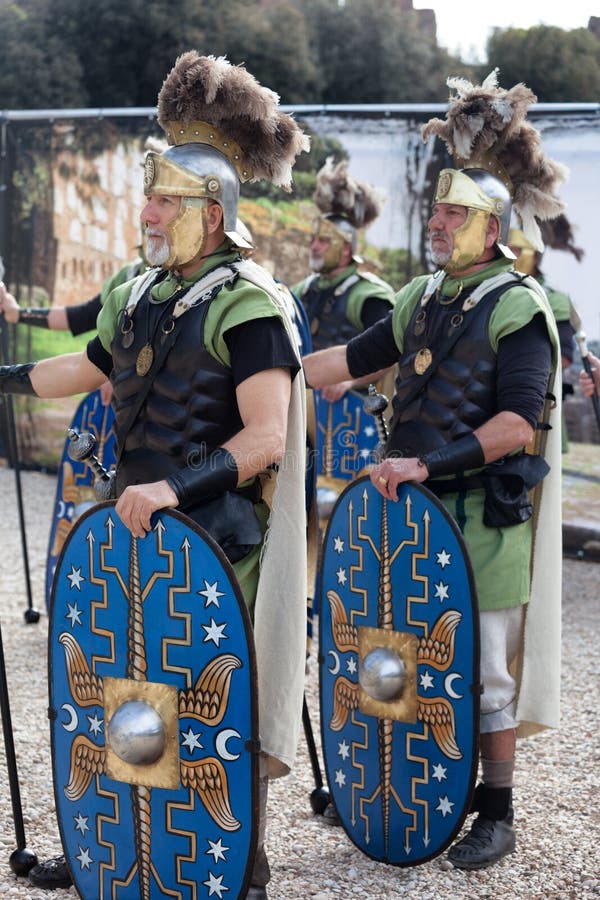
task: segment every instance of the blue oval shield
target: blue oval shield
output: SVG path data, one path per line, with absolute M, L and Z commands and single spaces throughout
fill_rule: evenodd
M 397 866 L 417 865 L 439 854 L 456 836 L 468 811 L 478 766 L 479 642 L 477 606 L 472 571 L 459 528 L 431 492 L 413 483 L 398 487 L 399 502 L 386 501 L 365 476 L 346 488 L 335 506 L 326 532 L 322 565 L 320 633 L 320 689 L 323 750 L 331 795 L 345 830 L 353 842 L 370 857 Z
M 200 896 L 245 896 L 257 842 L 252 812 L 257 800 L 257 736 L 256 671 L 251 623 L 232 568 L 216 544 L 197 526 L 178 512 L 162 512 L 153 517 L 153 530 L 142 540 L 133 538 L 114 511 L 114 503 L 102 503 L 81 517 L 67 538 L 55 573 L 49 641 L 51 728 L 56 805 L 64 851 L 77 889 L 83 898 L 196 898 Z

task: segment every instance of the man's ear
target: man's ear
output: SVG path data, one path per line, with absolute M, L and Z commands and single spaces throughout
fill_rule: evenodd
M 221 206 L 214 201 L 209 201 L 207 208 L 207 228 L 209 234 L 214 234 L 222 226 L 223 218 L 223 210 Z
M 494 215 L 490 215 L 488 221 L 486 231 L 485 247 L 490 248 L 497 242 L 500 240 L 500 227 L 498 219 Z
M 344 241 L 340 257 L 340 265 L 347 266 L 351 263 L 352 259 L 352 246 L 350 242 Z

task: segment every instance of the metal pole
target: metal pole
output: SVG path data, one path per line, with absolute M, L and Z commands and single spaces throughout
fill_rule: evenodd
M 313 775 L 316 787 L 312 792 L 310 798 L 311 807 L 314 813 L 322 815 L 330 802 L 330 792 L 324 785 L 308 707 L 305 695 L 303 698 L 302 719 Z
M 26 847 L 26 842 L 21 801 L 11 718 L 1 628 L 0 623 L 0 706 L 2 721 L 7 770 L 9 780 L 17 849 L 12 853 L 9 860 L 12 870 L 18 875 L 26 875 L 32 867 L 36 865 L 38 861 L 36 855 Z
M 28 602 L 28 606 L 24 613 L 25 622 L 29 624 L 38 622 L 40 617 L 39 611 L 33 607 L 27 540 L 26 533 L 20 469 L 12 396 L 4 395 L 4 403 L 8 460 L 12 463 L 15 475 L 15 483 L 20 526 L 21 542 L 25 580 Z M 8 365 L 8 348 L 6 326 L 2 316 L 0 316 L 0 341 L 2 352 L 2 362 Z M 4 268 L 0 260 L 0 269 Z

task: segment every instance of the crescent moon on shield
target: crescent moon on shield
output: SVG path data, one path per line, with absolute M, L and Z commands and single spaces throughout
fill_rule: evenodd
M 334 666 L 328 669 L 329 673 L 333 675 L 337 675 L 340 670 L 340 662 L 339 655 L 335 651 L 331 650 L 327 654 L 332 656 L 334 660 Z
M 61 519 L 65 517 L 66 511 L 66 506 L 65 501 L 61 500 L 58 502 L 57 511 L 57 517 Z
M 61 706 L 61 709 L 65 710 L 69 715 L 69 722 L 62 722 L 62 728 L 68 732 L 73 732 L 77 727 L 78 723 L 78 719 L 76 711 L 72 705 L 66 703 Z
M 447 675 L 444 681 L 445 690 L 450 697 L 454 699 L 461 699 L 464 695 L 457 694 L 452 686 L 455 679 L 462 679 L 462 675 L 458 673 L 452 673 Z
M 232 754 L 227 749 L 227 741 L 232 737 L 242 738 L 241 737 L 240 733 L 234 729 L 225 729 L 217 735 L 215 742 L 216 750 L 220 758 L 229 761 L 238 759 L 241 754 Z

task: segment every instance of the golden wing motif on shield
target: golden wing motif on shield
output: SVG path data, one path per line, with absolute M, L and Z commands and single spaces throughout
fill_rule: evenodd
M 220 723 L 226 711 L 230 692 L 232 675 L 234 670 L 242 666 L 240 659 L 232 654 L 223 654 L 216 657 L 208 663 L 199 675 L 193 688 L 179 692 L 179 715 L 192 717 L 207 725 L 215 726 Z
M 330 605 L 331 615 L 331 623 L 332 635 L 336 648 L 341 652 L 354 652 L 358 653 L 358 633 L 356 627 L 348 622 L 346 609 L 339 595 L 334 590 L 329 590 L 326 595 Z
M 339 676 L 335 682 L 333 696 L 333 714 L 329 724 L 330 728 L 335 731 L 339 731 L 343 729 L 346 723 L 349 711 L 357 709 L 359 704 L 359 685 L 351 681 L 343 676 Z
M 232 832 L 238 830 L 242 824 L 234 817 L 230 803 L 227 776 L 224 768 L 220 761 L 212 756 L 196 761 L 186 762 L 180 761 L 181 780 L 183 788 L 190 788 L 195 791 L 208 813 L 217 825 L 227 831 Z
M 103 679 L 91 672 L 87 659 L 76 639 L 68 632 L 62 632 L 57 640 L 64 646 L 68 679 L 72 697 L 82 706 L 104 705 L 103 693 Z
M 58 520 L 55 532 L 53 544 L 50 552 L 52 556 L 57 556 L 60 552 L 73 526 L 72 522 L 65 518 Z
M 428 636 L 420 637 L 417 654 L 417 664 L 428 664 L 439 670 L 446 670 L 454 660 L 455 648 L 455 634 L 463 615 L 457 610 L 450 609 L 444 612 L 434 624 Z
M 106 751 L 104 747 L 99 747 L 83 735 L 78 735 L 74 738 L 71 749 L 69 781 L 64 790 L 65 795 L 69 801 L 79 800 L 86 792 L 94 776 L 104 774 L 105 770 Z
M 426 698 L 418 696 L 417 719 L 430 727 L 435 741 L 439 748 L 448 758 L 456 760 L 461 759 L 463 755 L 458 746 L 456 739 L 454 711 L 451 704 L 444 698 Z

